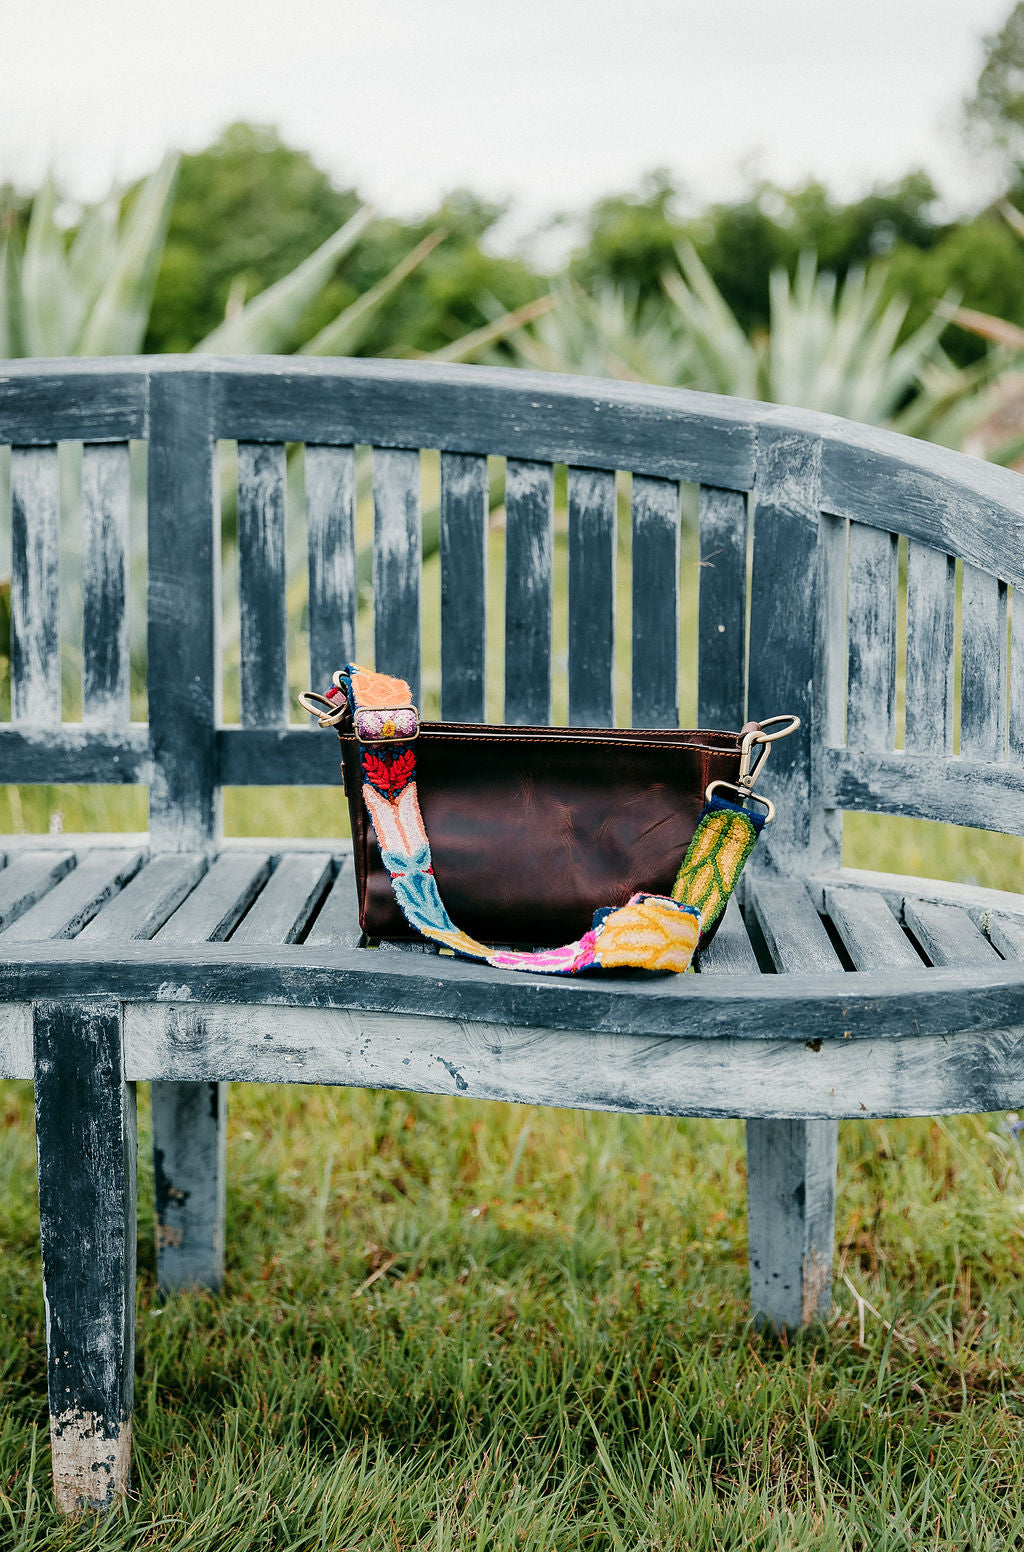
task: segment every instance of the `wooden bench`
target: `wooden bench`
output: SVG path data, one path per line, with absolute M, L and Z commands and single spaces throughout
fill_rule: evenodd
M 224 1259 L 224 1084 L 257 1081 L 363 1085 L 652 1114 L 747 1117 L 751 1293 L 756 1319 L 795 1328 L 829 1307 L 837 1118 L 996 1110 L 1024 1100 L 1024 900 L 1014 895 L 841 869 L 840 811 L 862 809 L 1024 833 L 1024 630 L 1008 630 L 1008 591 L 1024 580 L 1024 483 L 1016 475 L 923 443 L 817 415 L 681 392 L 483 369 L 368 362 L 193 358 L 8 364 L 0 381 L 0 442 L 12 448 L 12 720 L 0 730 L 4 781 L 140 783 L 150 788 L 146 837 L 8 836 L 0 879 L 0 1077 L 35 1077 L 54 1470 L 60 1505 L 103 1504 L 127 1485 L 132 1397 L 135 1234 L 135 1082 L 153 1083 L 160 1284 L 218 1284 Z M 373 642 L 377 665 L 421 686 L 421 448 L 440 451 L 440 700 L 446 719 L 484 719 L 489 466 L 504 477 L 506 720 L 550 720 L 555 491 L 568 508 L 568 711 L 574 725 L 614 722 L 617 504 L 631 478 L 632 718 L 637 725 L 677 725 L 679 692 L 681 485 L 700 516 L 697 723 L 735 729 L 750 714 L 799 713 L 804 729 L 774 753 L 769 786 L 780 813 L 697 976 L 561 980 L 512 975 L 426 953 L 381 953 L 362 947 L 344 844 L 223 841 L 219 811 L 225 786 L 337 784 L 336 741 L 291 717 L 285 538 L 286 444 L 304 443 L 304 507 L 287 518 L 308 540 L 309 682 L 318 688 L 356 648 L 358 472 L 373 454 Z M 61 720 L 59 443 L 82 443 L 82 718 Z M 220 711 L 218 441 L 237 440 L 241 723 L 224 726 Z M 132 441 L 148 447 L 148 719 L 130 720 L 127 615 Z

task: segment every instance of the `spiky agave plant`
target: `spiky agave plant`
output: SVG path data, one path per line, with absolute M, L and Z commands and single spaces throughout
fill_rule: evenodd
M 814 254 L 802 255 L 792 279 L 780 269 L 770 277 L 769 326 L 763 333 L 746 333 L 692 245 L 678 250 L 679 268 L 663 275 L 664 301 L 638 310 L 621 290 L 606 288 L 589 295 L 576 285 L 565 286 L 559 307 L 530 333 L 518 336 L 513 346 L 522 364 L 652 382 L 799 406 L 879 424 L 898 424 L 909 405 L 917 406 L 916 433 L 927 435 L 930 415 L 936 423 L 969 383 L 951 367 L 938 342 L 946 321 L 937 312 L 906 338 L 901 338 L 909 301 L 888 295 L 884 268 L 850 270 L 843 281 L 818 268 Z

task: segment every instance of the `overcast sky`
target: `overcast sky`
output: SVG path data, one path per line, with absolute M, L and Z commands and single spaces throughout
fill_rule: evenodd
M 566 0 L 262 0 L 0 0 L 4 64 L 0 78 L 0 177 L 31 188 L 50 163 L 73 193 L 86 199 L 151 167 L 168 146 L 198 149 L 236 117 L 275 123 L 290 142 L 308 148 L 338 179 L 402 214 L 424 209 L 457 184 L 515 203 L 518 231 L 558 210 L 577 209 L 602 193 L 630 187 L 651 167 L 666 166 L 703 198 L 728 197 L 742 187 L 742 167 L 789 184 L 815 174 L 845 197 L 924 164 L 954 206 L 980 204 L 990 189 L 957 140 L 960 103 L 979 73 L 982 35 L 1000 29 L 1013 0 Z

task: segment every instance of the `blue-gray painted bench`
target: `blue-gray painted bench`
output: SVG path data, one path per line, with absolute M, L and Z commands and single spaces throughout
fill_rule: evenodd
M 7 837 L 0 877 L 0 1076 L 35 1077 L 54 1470 L 60 1504 L 102 1503 L 127 1484 L 132 1389 L 135 1231 L 134 1082 L 152 1082 L 161 1284 L 218 1283 L 223 1263 L 225 1083 L 261 1080 L 367 1085 L 656 1114 L 747 1117 L 751 1286 L 756 1317 L 793 1328 L 828 1308 L 837 1118 L 1001 1109 L 1024 1100 L 1024 899 L 840 867 L 840 811 L 869 809 L 1024 834 L 1024 630 L 1008 630 L 1009 591 L 1024 580 L 1024 484 L 1018 476 L 916 441 L 816 415 L 689 393 L 489 370 L 372 362 L 167 359 L 9 364 L 0 375 L 0 441 L 10 449 L 12 568 L 11 721 L 0 729 L 4 781 L 142 783 L 150 789 L 146 837 Z M 632 719 L 638 725 L 676 725 L 679 699 L 681 487 L 696 487 L 700 523 L 698 724 L 737 728 L 749 714 L 799 713 L 803 732 L 777 749 L 770 774 L 779 814 L 696 977 L 567 981 L 511 975 L 425 953 L 369 953 L 361 943 L 344 845 L 223 841 L 219 816 L 224 786 L 337 783 L 335 740 L 289 719 L 285 444 L 305 444 L 302 508 L 287 518 L 308 543 L 309 682 L 318 687 L 354 651 L 357 621 L 357 474 L 372 458 L 374 650 L 378 667 L 420 683 L 422 449 L 440 452 L 441 708 L 449 720 L 484 719 L 488 489 L 496 468 L 504 478 L 506 721 L 545 723 L 551 712 L 555 492 L 565 489 L 568 514 L 568 710 L 576 726 L 614 721 L 616 514 L 631 475 Z M 61 720 L 59 452 L 59 443 L 81 444 L 82 615 L 81 721 Z M 217 442 L 237 440 L 241 723 L 222 724 Z M 148 721 L 130 721 L 127 612 L 132 442 L 147 444 Z M 897 718 L 897 682 L 906 679 L 906 715 Z

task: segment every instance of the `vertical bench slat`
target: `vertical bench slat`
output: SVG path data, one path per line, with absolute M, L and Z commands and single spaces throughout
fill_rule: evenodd
M 759 460 L 753 518 L 753 576 L 750 621 L 747 716 L 757 719 L 788 712 L 801 717 L 800 731 L 775 747 L 771 761 L 771 795 L 777 806 L 776 821 L 767 828 L 754 860 L 755 867 L 772 858 L 781 873 L 806 870 L 808 848 L 818 849 L 822 837 L 815 833 L 819 815 L 812 815 L 812 741 L 817 729 L 813 715 L 821 560 L 820 444 L 781 429 L 762 427 L 759 438 Z
M 1018 763 L 1024 763 L 1024 589 L 1015 586 L 1013 590 L 1009 671 L 1009 745 L 1011 757 Z
M 746 614 L 748 515 L 746 493 L 701 486 L 699 496 L 700 558 L 699 591 L 698 696 L 697 722 L 700 728 L 735 730 L 746 720 Z
M 505 720 L 512 725 L 548 725 L 551 718 L 551 639 L 553 571 L 553 469 L 547 464 L 509 459 L 506 466 Z
M 12 449 L 10 467 L 12 510 L 11 678 L 12 719 L 16 722 L 43 724 L 60 719 L 61 698 L 59 536 L 59 471 L 56 445 Z
M 677 727 L 679 723 L 679 614 L 680 504 L 678 482 L 634 476 L 632 483 L 632 725 L 639 727 Z
M 572 468 L 568 469 L 569 557 L 568 592 L 569 626 L 569 723 L 573 726 L 611 726 L 614 721 L 614 626 L 616 538 L 616 499 L 615 474 L 611 471 Z
M 485 683 L 488 477 L 486 457 L 448 453 L 441 456 L 440 556 L 441 560 L 441 712 L 443 719 L 459 722 L 483 722 L 485 714 Z
M 357 583 L 355 529 L 356 488 L 354 448 L 307 445 L 305 451 L 305 491 L 307 524 L 310 685 L 321 694 L 328 685 L 333 672 L 356 658 Z
M 279 726 L 288 722 L 285 512 L 286 454 L 283 444 L 238 443 L 238 515 L 239 597 L 241 636 L 241 720 L 244 727 Z
M 955 579 L 955 564 L 951 556 L 912 539 L 908 544 L 907 581 L 906 748 L 907 752 L 953 754 Z
M 219 825 L 220 795 L 217 783 L 216 724 L 218 718 L 217 627 L 220 603 L 219 532 L 215 534 L 214 469 L 209 377 L 198 374 L 154 374 L 150 387 L 151 423 L 148 454 L 148 659 L 149 715 L 154 772 L 150 790 L 150 836 L 155 849 L 187 851 L 212 845 Z
M 85 445 L 82 465 L 83 721 L 88 723 L 123 724 L 130 720 L 130 674 L 128 606 L 130 487 L 130 450 L 127 443 Z
M 1007 663 L 1007 588 L 1000 580 L 965 563 L 962 574 L 962 669 L 960 754 L 965 758 L 987 761 L 1005 760 Z
M 419 453 L 412 449 L 373 449 L 373 490 L 375 519 L 373 567 L 375 667 L 380 672 L 400 677 L 409 683 L 415 704 L 419 704 L 421 669 L 421 627 L 420 582 L 422 539 Z
M 860 523 L 852 523 L 849 534 L 847 730 L 847 746 L 861 750 L 887 750 L 894 746 L 897 595 L 897 536 Z

